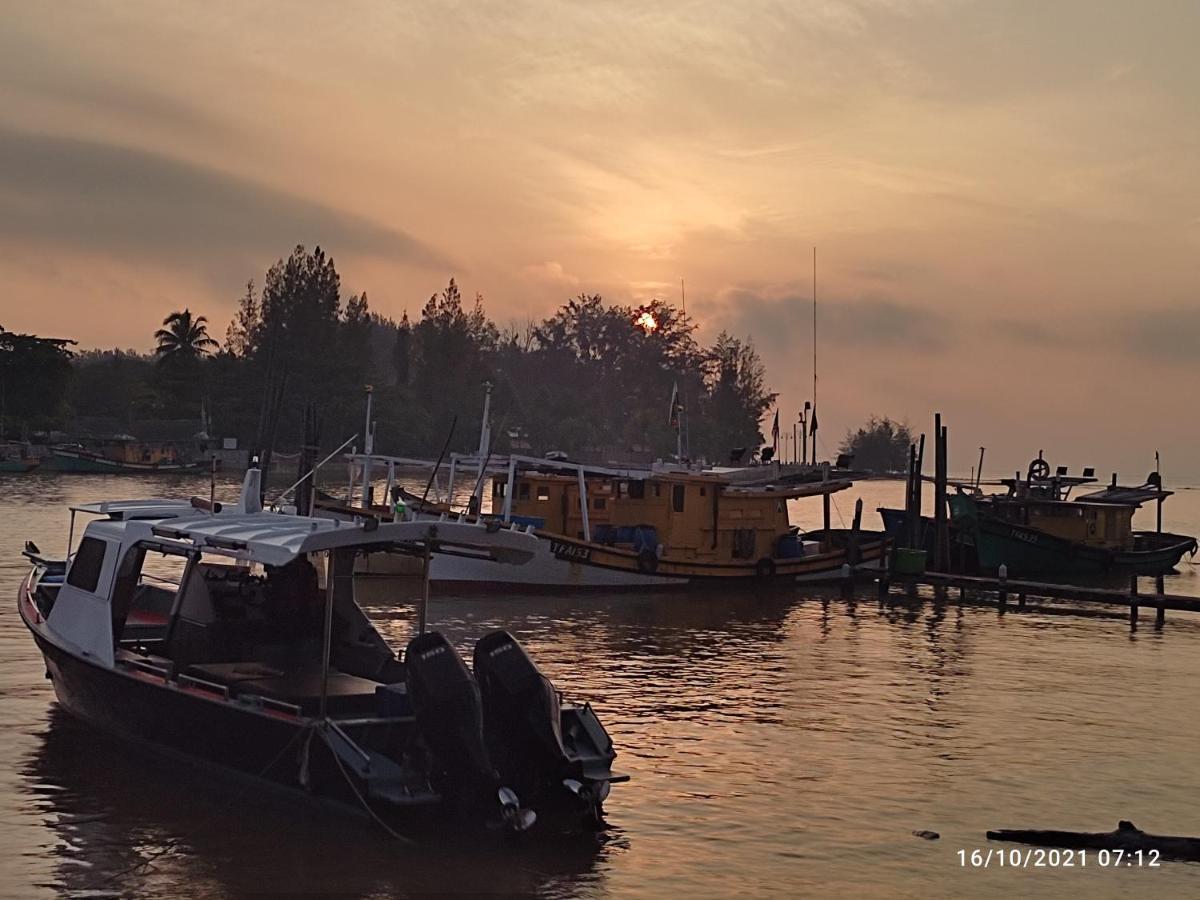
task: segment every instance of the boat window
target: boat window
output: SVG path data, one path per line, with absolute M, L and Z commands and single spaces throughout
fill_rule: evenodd
M 594 509 L 598 510 L 602 510 L 606 508 L 606 500 L 603 498 L 594 498 L 593 505 Z
M 699 490 L 700 496 L 706 496 L 706 488 L 705 486 L 701 486 Z
M 520 482 L 518 486 L 518 499 L 525 500 L 529 499 L 530 491 L 528 482 Z
M 628 482 L 628 494 L 631 499 L 643 499 L 645 496 L 645 482 L 638 480 Z
M 756 553 L 757 531 L 752 529 L 733 529 L 733 540 L 732 557 L 739 559 L 749 559 L 754 558 Z
M 661 497 L 661 490 L 659 484 L 654 484 L 654 497 Z
M 675 512 L 683 512 L 684 506 L 685 489 L 684 485 L 674 485 L 672 488 L 672 507 Z
M 507 482 L 500 482 L 495 485 L 495 490 L 494 495 L 500 497 L 505 497 L 507 494 Z
M 545 501 L 549 499 L 549 486 L 542 485 L 537 487 L 537 501 Z
M 66 580 L 69 585 L 88 592 L 95 592 L 98 583 L 106 549 L 106 542 L 96 538 L 84 537 L 72 563 Z

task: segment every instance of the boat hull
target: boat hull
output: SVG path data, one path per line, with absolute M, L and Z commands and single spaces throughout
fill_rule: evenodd
M 200 466 L 196 463 L 143 463 L 121 462 L 90 454 L 84 454 L 67 451 L 55 450 L 50 463 L 51 467 L 60 472 L 95 474 L 158 474 L 194 471 Z
M 1186 553 L 1195 552 L 1196 540 L 1184 536 L 1146 532 L 1135 532 L 1135 551 L 1119 551 L 1087 546 L 1050 535 L 1036 529 L 984 517 L 979 520 L 975 539 L 979 563 L 984 570 L 995 571 L 1003 564 L 1012 578 L 1030 575 L 1099 576 L 1113 574 L 1131 574 L 1152 576 L 1170 573 Z
M 0 474 L 21 474 L 29 472 L 39 467 L 41 460 L 0 460 Z
M 851 553 L 846 547 L 794 559 L 774 559 L 768 567 L 752 561 L 734 564 L 711 563 L 700 560 L 655 559 L 652 572 L 645 557 L 627 550 L 551 535 L 540 535 L 533 559 L 518 567 L 492 561 L 436 554 L 431 558 L 431 580 L 442 587 L 465 592 L 543 592 L 586 589 L 611 590 L 679 589 L 697 585 L 826 582 L 842 577 L 843 566 L 850 563 Z M 878 568 L 888 542 L 881 534 L 862 533 L 855 568 Z

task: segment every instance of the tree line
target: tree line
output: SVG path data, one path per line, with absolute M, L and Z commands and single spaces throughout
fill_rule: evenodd
M 365 384 L 374 388 L 378 451 L 412 456 L 437 454 L 454 426 L 450 449 L 469 452 L 478 441 L 485 382 L 492 385 L 493 446 L 497 452 L 621 454 L 630 450 L 665 457 L 675 453 L 676 435 L 670 402 L 676 388 L 684 411 L 677 419 L 690 457 L 724 461 L 732 449 L 762 444 L 761 423 L 777 396 L 767 387 L 765 369 L 751 342 L 722 332 L 708 347 L 696 341 L 697 325 L 679 309 L 659 299 L 640 305 L 609 304 L 596 294 L 579 294 L 542 321 L 501 328 L 487 315 L 481 294 L 466 300 L 454 279 L 425 302 L 416 318 L 397 321 L 372 311 L 366 293 L 344 297 L 335 263 L 321 248 L 299 247 L 269 268 L 260 284 L 248 282 L 221 343 L 212 335 L 207 319 L 189 309 L 172 311 L 155 334 L 156 352 L 145 354 L 129 350 L 73 351 L 70 342 L 0 332 L 0 396 L 6 398 L 4 427 L 12 437 L 63 426 L 77 415 L 112 417 L 121 421 L 194 417 L 199 426 L 203 407 L 215 436 L 237 436 L 245 448 L 293 450 L 302 442 L 304 408 L 315 405 L 326 447 L 363 429 Z

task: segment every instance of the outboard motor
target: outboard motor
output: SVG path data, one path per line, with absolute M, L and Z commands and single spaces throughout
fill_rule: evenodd
M 589 705 L 561 707 L 558 692 L 510 633 L 498 630 L 480 639 L 474 651 L 474 670 L 481 692 L 484 715 L 484 733 L 489 752 L 505 779 L 539 804 L 548 803 L 571 811 L 596 827 L 602 825 L 602 806 L 613 782 L 628 780 L 628 776 L 614 774 L 611 765 L 615 757 L 611 741 Z
M 559 698 L 553 684 L 543 675 L 518 641 L 506 631 L 495 631 L 481 638 L 474 649 L 474 669 L 483 701 L 485 738 L 491 755 L 501 772 L 521 790 L 532 795 L 544 781 L 557 781 L 576 774 L 563 747 Z
M 454 648 L 440 632 L 428 632 L 411 639 L 405 654 L 407 689 L 421 733 L 433 755 L 435 768 L 445 775 L 447 784 L 464 786 L 468 802 L 482 804 L 485 809 L 498 799 L 505 824 L 519 831 L 532 825 L 537 816 L 531 811 L 521 809 L 517 795 L 503 784 L 490 760 L 484 740 L 480 690 L 474 678 Z

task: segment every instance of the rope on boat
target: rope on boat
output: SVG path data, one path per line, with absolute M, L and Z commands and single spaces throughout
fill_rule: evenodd
M 263 777 L 275 766 L 302 735 L 308 735 L 308 739 L 311 740 L 311 734 L 314 724 L 309 724 L 296 731 L 284 746 L 272 760 L 258 773 L 258 777 Z
M 407 845 L 415 845 L 414 841 L 401 835 L 393 829 L 374 811 L 358 789 L 352 778 L 343 765 L 336 751 L 330 744 L 323 732 L 322 739 L 326 744 L 336 765 L 362 807 L 368 814 L 390 837 Z

